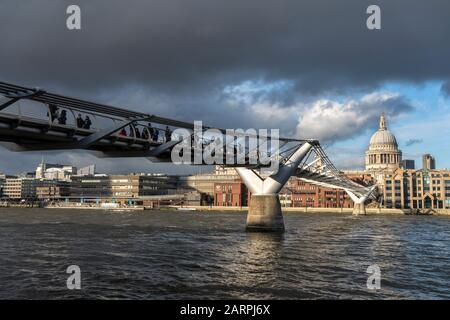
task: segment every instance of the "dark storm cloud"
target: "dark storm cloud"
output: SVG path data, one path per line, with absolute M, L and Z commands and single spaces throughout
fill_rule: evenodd
M 325 90 L 345 90 L 357 87 L 373 87 L 386 80 L 422 81 L 427 79 L 448 77 L 450 72 L 448 32 L 450 28 L 450 2 L 441 0 L 379 1 L 353 0 L 349 1 L 247 0 L 187 0 L 120 1 L 116 0 L 76 1 L 82 9 L 82 31 L 68 31 L 65 27 L 65 8 L 74 1 L 2 1 L 0 13 L 0 30 L 2 49 L 0 53 L 2 77 L 29 83 L 51 83 L 77 90 L 108 88 L 126 83 L 135 83 L 175 93 L 184 90 L 191 92 L 214 88 L 248 79 L 263 78 L 269 80 L 294 80 L 296 91 L 317 95 Z M 382 10 L 382 31 L 369 31 L 365 25 L 367 5 L 378 3 Z

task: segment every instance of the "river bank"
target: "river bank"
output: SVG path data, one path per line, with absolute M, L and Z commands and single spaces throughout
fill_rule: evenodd
M 376 215 L 374 214 L 395 215 L 450 215 L 450 209 L 430 209 L 426 210 L 408 209 L 375 208 L 366 208 L 366 213 Z M 313 207 L 282 207 L 283 213 L 334 213 L 353 214 L 353 208 L 335 208 Z M 234 212 L 239 211 L 244 212 L 248 211 L 248 207 L 235 207 L 213 206 L 190 206 L 188 207 L 200 211 L 219 211 L 226 212 L 230 211 Z
M 213 212 L 248 212 L 248 207 L 215 206 L 161 206 L 157 208 L 138 206 L 132 206 L 109 208 L 94 204 L 84 205 L 78 204 L 68 205 L 62 204 L 60 205 L 47 206 L 44 208 L 53 209 L 68 209 L 91 210 L 104 210 L 121 212 L 126 211 L 162 210 L 165 211 L 190 211 Z M 425 210 L 409 209 L 374 208 L 366 208 L 366 215 L 375 215 L 379 214 L 386 215 L 450 215 L 450 209 L 429 209 Z M 283 207 L 282 210 L 284 214 L 295 213 L 327 213 L 334 214 L 338 213 L 347 214 L 352 214 L 353 210 L 352 208 L 348 208 L 298 207 Z M 28 206 L 19 206 L 23 208 L 32 208 Z M 8 206 L 11 207 L 18 207 L 16 206 Z

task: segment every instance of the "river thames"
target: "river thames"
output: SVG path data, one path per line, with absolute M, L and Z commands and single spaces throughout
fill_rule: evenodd
M 0 299 L 54 299 L 58 298 L 119 299 L 393 299 L 450 299 L 450 217 L 424 216 L 397 216 L 377 215 L 356 217 L 342 214 L 285 214 L 286 232 L 282 235 L 245 232 L 245 213 L 214 213 L 162 211 L 116 212 L 93 210 L 33 209 L 2 209 L 0 211 Z M 78 265 L 81 270 L 81 290 L 68 290 L 66 286 L 67 275 L 66 270 L 69 265 Z M 381 270 L 381 289 L 374 291 L 367 289 L 367 266 L 377 264 Z

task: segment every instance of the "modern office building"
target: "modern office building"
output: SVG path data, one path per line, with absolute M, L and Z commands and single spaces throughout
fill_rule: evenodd
M 415 168 L 415 161 L 413 160 L 405 159 L 400 162 L 400 167 L 403 169 L 410 169 L 414 170 Z
M 422 169 L 425 170 L 435 170 L 436 168 L 436 162 L 434 157 L 430 154 L 424 154 L 422 157 Z
M 60 180 L 41 179 L 35 182 L 36 190 L 36 198 L 42 200 L 61 200 L 70 197 L 70 181 Z
M 24 200 L 31 200 L 36 199 L 36 184 L 37 180 L 30 178 L 7 177 L 4 184 L 3 193 L 3 197 L 5 198 L 19 200 L 23 199 Z
M 163 195 L 168 194 L 170 190 L 176 189 L 176 177 L 159 174 L 140 174 L 114 175 L 96 174 L 85 176 L 73 176 L 72 179 L 70 197 L 73 199 L 94 199 L 98 200 L 102 199 L 109 200 L 126 200 L 138 198 L 143 196 L 158 195 Z
M 85 166 L 87 167 L 78 168 L 76 174 L 78 176 L 94 175 L 96 173 L 96 169 L 95 164 L 91 164 L 93 165 Z
M 215 184 L 228 183 L 232 183 L 236 181 L 240 181 L 240 177 L 237 173 L 233 168 L 223 168 L 217 165 L 213 172 L 194 175 L 186 176 L 180 176 L 178 179 L 178 188 L 180 189 L 195 190 L 203 194 L 213 197 L 215 194 Z

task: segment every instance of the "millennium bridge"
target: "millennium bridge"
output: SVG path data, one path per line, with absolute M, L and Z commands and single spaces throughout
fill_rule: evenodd
M 213 131 L 221 133 L 227 137 L 223 140 L 215 139 L 207 135 L 197 138 L 195 124 L 152 114 L 82 100 L 48 92 L 38 88 L 30 88 L 0 81 L 0 143 L 8 149 L 16 152 L 78 149 L 90 151 L 99 157 L 144 157 L 153 162 L 174 162 L 172 156 L 174 152 L 179 154 L 183 145 L 189 146 L 190 160 L 197 154 L 204 154 L 209 148 L 210 156 L 217 159 L 217 154 L 211 153 L 211 145 L 219 143 L 226 147 L 227 151 L 220 155 L 222 166 L 234 167 L 251 194 L 246 226 L 249 231 L 284 231 L 284 223 L 278 194 L 291 176 L 295 176 L 308 183 L 324 187 L 345 190 L 354 202 L 354 215 L 365 214 L 365 203 L 376 198 L 376 186 L 361 185 L 351 180 L 335 167 L 321 146 L 317 139 L 297 139 L 277 137 L 276 151 L 273 146 L 262 156 L 248 141 L 262 138 L 258 135 L 212 127 L 202 127 L 202 132 Z M 186 163 L 201 165 L 211 164 L 206 157 L 200 157 L 200 162 L 191 161 Z M 268 171 L 268 160 L 277 160 L 277 170 Z M 181 129 L 188 134 L 182 135 L 174 134 Z M 268 140 L 272 136 L 265 136 L 263 140 Z M 227 161 L 231 156 L 235 161 Z

